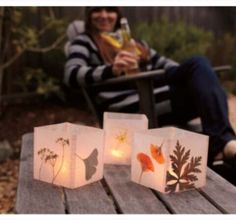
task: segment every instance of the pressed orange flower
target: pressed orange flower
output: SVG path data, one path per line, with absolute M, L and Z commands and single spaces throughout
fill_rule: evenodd
M 150 171 L 154 172 L 154 167 L 152 162 L 149 156 L 143 153 L 139 153 L 137 156 L 138 161 L 141 163 L 141 167 L 142 169 L 139 179 L 139 183 L 140 183 L 143 172 L 147 172 Z
M 161 164 L 165 163 L 165 159 L 162 152 L 162 148 L 163 142 L 159 148 L 157 145 L 151 144 L 150 147 L 152 157 L 160 164 Z
M 154 167 L 152 162 L 149 156 L 143 153 L 139 153 L 137 156 L 137 158 L 140 162 L 141 163 L 142 171 L 150 171 L 154 172 Z

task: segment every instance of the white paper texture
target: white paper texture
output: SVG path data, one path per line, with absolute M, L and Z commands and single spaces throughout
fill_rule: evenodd
M 106 164 L 124 164 L 129 165 L 131 162 L 131 151 L 133 143 L 133 136 L 134 132 L 143 130 L 147 130 L 148 126 L 148 121 L 145 115 L 139 114 L 135 114 L 113 113 L 108 113 L 107 111 L 104 115 L 104 121 L 105 143 L 104 160 Z
M 147 131 L 136 132 L 134 138 L 134 147 L 132 152 L 131 173 L 131 180 L 164 193 L 184 191 L 195 187 L 200 188 L 206 184 L 207 157 L 208 153 L 208 136 L 203 135 L 196 133 L 173 127 L 163 127 L 165 128 L 151 129 Z M 145 162 L 149 161 L 149 164 L 152 164 L 151 168 L 147 169 L 142 173 L 143 169 L 140 160 L 136 159 L 139 153 L 144 153 L 143 157 L 144 157 L 143 161 Z M 156 145 L 157 149 L 154 156 L 150 150 L 150 144 Z M 159 163 L 164 157 L 165 163 Z M 161 147 L 161 151 L 158 151 L 158 146 Z M 173 164 L 173 160 L 178 162 Z M 177 170 L 172 170 L 174 166 Z M 180 184 L 176 181 L 180 181 Z M 141 177 L 141 182 L 140 179 L 140 173 Z
M 34 130 L 34 178 L 40 180 L 50 183 L 70 188 L 75 188 L 101 179 L 103 175 L 103 149 L 104 133 L 101 129 L 67 123 L 62 123 L 53 125 L 37 127 Z

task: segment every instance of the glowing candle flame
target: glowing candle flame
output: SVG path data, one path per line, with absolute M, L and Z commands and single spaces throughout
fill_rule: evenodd
M 119 158 L 123 157 L 124 153 L 124 152 L 121 151 L 116 149 L 113 149 L 111 152 L 111 154 L 115 157 Z
M 62 175 L 64 176 L 68 174 L 69 173 L 69 169 L 68 164 L 63 164 L 61 171 Z

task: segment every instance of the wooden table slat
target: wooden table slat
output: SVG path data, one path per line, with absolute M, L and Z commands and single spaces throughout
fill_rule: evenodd
M 201 189 L 200 192 L 203 192 L 209 200 L 216 204 L 216 206 L 220 208 L 224 213 L 227 213 L 236 214 L 236 187 L 220 176 L 210 169 L 208 169 L 207 172 L 207 182 L 206 186 Z M 236 174 L 231 174 L 234 175 Z
M 105 165 L 104 176 L 105 180 L 113 195 L 119 207 L 121 212 L 127 214 L 154 214 L 152 213 L 161 214 L 165 214 L 169 213 L 165 206 L 161 202 L 152 192 L 151 190 L 135 183 L 130 181 L 130 166 L 120 165 Z
M 85 186 L 79 187 L 81 188 L 71 190 L 69 189 L 65 189 L 66 198 L 67 202 L 67 208 L 69 212 L 69 213 L 76 214 L 78 213 L 83 214 L 116 214 L 115 205 L 114 207 L 113 201 L 109 198 L 104 189 L 101 183 L 102 182 L 96 182 Z
M 65 213 L 65 210 L 62 198 L 63 198 L 62 189 L 46 183 L 33 179 L 33 137 L 32 133 L 23 136 L 22 143 L 21 160 L 19 174 L 18 187 L 17 191 L 16 212 L 18 213 L 25 214 L 29 213 L 40 214 L 40 213 L 47 214 L 54 214 Z
M 170 194 L 162 194 L 157 192 L 161 198 L 173 212 L 173 213 L 180 214 L 220 214 L 221 212 L 206 199 L 196 190 L 191 190 L 183 192 Z

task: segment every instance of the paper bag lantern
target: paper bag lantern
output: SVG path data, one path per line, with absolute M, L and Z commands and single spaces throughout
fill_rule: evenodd
M 40 180 L 69 188 L 74 188 L 99 180 L 103 177 L 103 145 L 104 133 L 101 129 L 67 123 L 58 124 L 39 127 L 34 128 L 34 178 Z
M 134 114 L 116 113 L 104 112 L 104 121 L 105 143 L 104 162 L 108 164 L 130 164 L 131 160 L 131 149 L 133 142 L 133 135 L 135 131 L 147 130 L 148 126 L 148 121 L 146 116 L 142 114 Z
M 195 133 L 172 127 L 164 127 L 166 128 L 152 129 L 147 131 L 134 133 L 134 146 L 132 151 L 131 172 L 131 180 L 135 182 L 154 189 L 164 193 L 176 192 L 188 190 L 195 187 L 198 188 L 204 186 L 206 181 L 207 156 L 208 152 L 208 136 Z

